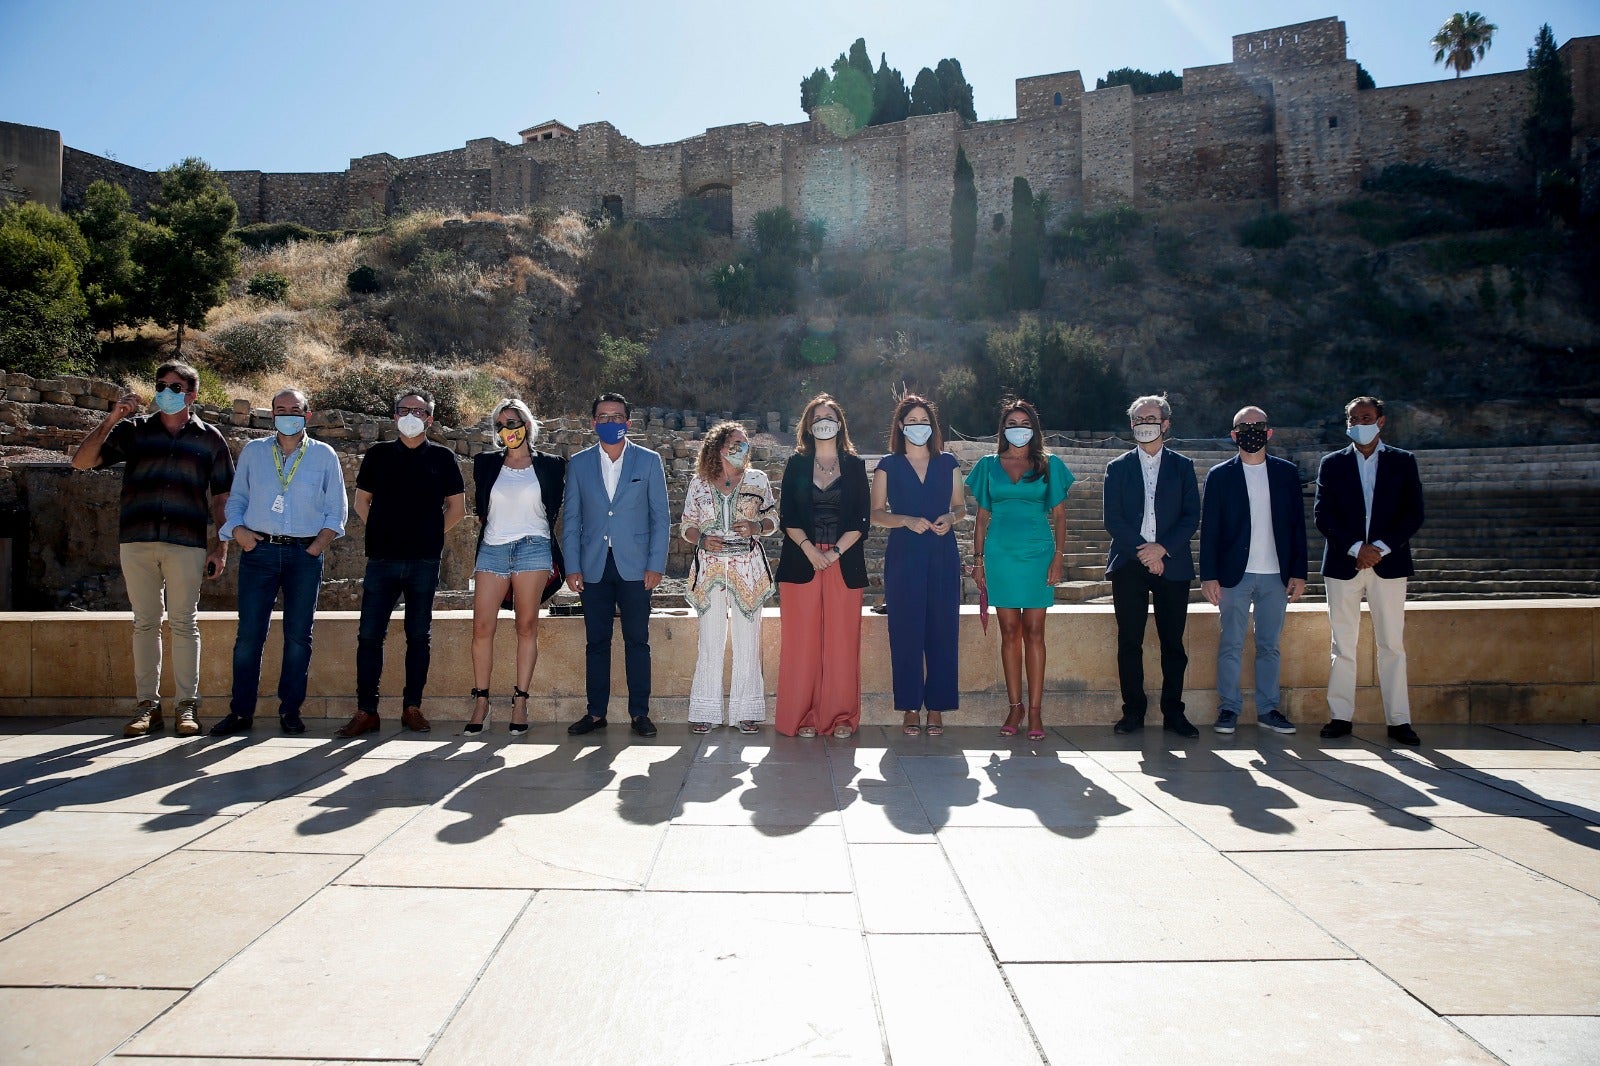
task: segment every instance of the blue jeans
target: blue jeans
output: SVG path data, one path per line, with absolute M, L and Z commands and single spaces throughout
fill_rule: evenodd
M 247 719 L 254 717 L 259 689 L 262 654 L 270 626 L 270 615 L 280 590 L 283 594 L 284 647 L 277 691 L 280 715 L 297 715 L 305 699 L 312 646 L 312 629 L 323 567 L 323 557 L 310 555 L 302 546 L 262 543 L 240 556 L 238 586 L 238 626 L 233 655 L 232 713 Z
M 404 626 L 406 641 L 404 707 L 420 707 L 431 661 L 431 617 L 441 564 L 438 559 L 400 560 L 368 559 L 364 577 L 356 659 L 356 689 L 358 710 L 377 713 L 385 641 L 391 616 L 402 595 L 405 601 Z
M 642 580 L 628 581 L 621 579 L 612 557 L 608 551 L 604 575 L 600 581 L 585 581 L 581 599 L 586 629 L 586 684 L 588 715 L 605 719 L 610 699 L 611 655 L 615 616 L 620 612 L 625 649 L 625 666 L 630 716 L 637 717 L 648 715 L 651 690 L 651 654 L 649 644 L 649 621 L 651 597 Z
M 1221 589 L 1220 602 L 1221 633 L 1217 661 L 1217 685 L 1220 711 L 1239 713 L 1242 708 L 1240 681 L 1243 645 L 1252 605 L 1255 613 L 1255 708 L 1258 717 L 1278 709 L 1280 701 L 1280 636 L 1283 628 L 1288 600 L 1285 583 L 1278 574 L 1259 574 L 1245 573 L 1237 586 Z

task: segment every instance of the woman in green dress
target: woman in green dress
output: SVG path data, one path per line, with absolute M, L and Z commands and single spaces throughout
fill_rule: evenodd
M 974 578 L 987 595 L 999 619 L 1009 710 L 1000 734 L 1009 737 L 1017 734 L 1026 707 L 1029 740 L 1043 740 L 1042 707 L 1045 660 L 1044 625 L 1047 609 L 1054 601 L 1054 586 L 1062 580 L 1065 533 L 1065 502 L 1074 477 L 1059 457 L 1046 453 L 1038 412 L 1025 400 L 1015 399 L 1002 406 L 996 454 L 980 458 L 967 478 L 978 508 L 974 542 Z M 1027 703 L 1022 702 L 1022 675 L 1025 659 L 1028 685 Z

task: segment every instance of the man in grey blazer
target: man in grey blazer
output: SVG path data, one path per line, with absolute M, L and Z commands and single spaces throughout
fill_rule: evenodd
M 651 592 L 661 582 L 666 566 L 670 520 L 663 462 L 657 452 L 631 444 L 626 437 L 632 407 L 622 395 L 608 392 L 593 401 L 591 412 L 598 443 L 572 456 L 567 466 L 560 546 L 570 568 L 567 585 L 581 596 L 586 628 L 586 676 L 587 714 L 568 727 L 569 735 L 581 735 L 605 727 L 610 695 L 613 618 L 620 612 L 632 731 L 644 737 L 658 732 L 648 716 L 651 687 L 651 662 L 648 631 Z

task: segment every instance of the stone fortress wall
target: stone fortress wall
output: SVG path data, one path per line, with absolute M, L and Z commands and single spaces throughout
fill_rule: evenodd
M 570 136 L 517 144 L 479 137 L 462 148 L 402 159 L 385 153 L 355 158 L 343 173 L 223 172 L 245 223 L 291 221 L 326 229 L 415 209 L 513 212 L 539 207 L 618 211 L 625 217 L 661 217 L 682 197 L 705 197 L 730 233 L 746 235 L 759 211 L 785 205 L 799 218 L 825 220 L 830 239 L 850 246 L 937 247 L 947 242 L 955 155 L 962 148 L 973 165 L 979 198 L 980 240 L 994 241 L 1009 216 L 1012 179 L 1022 175 L 1060 210 L 1207 202 L 1254 203 L 1292 211 L 1343 200 L 1384 167 L 1398 163 L 1434 163 L 1467 177 L 1524 185 L 1531 179 L 1518 155 L 1529 100 L 1526 75 L 1521 71 L 1359 91 L 1342 20 L 1329 18 L 1235 36 L 1231 63 L 1185 69 L 1182 90 L 1136 96 L 1126 85 L 1088 92 L 1077 70 L 1016 80 L 1016 118 L 966 124 L 953 114 L 922 116 L 840 137 L 820 112 L 807 122 L 786 125 L 734 124 L 666 145 L 639 145 L 605 121 L 585 124 Z M 118 181 L 141 203 L 154 196 L 156 175 L 62 145 L 58 132 L 0 123 L 0 163 L 33 177 L 0 184 L 0 197 L 23 195 L 72 207 L 97 177 Z M 1576 100 L 1574 145 L 1589 189 L 1600 183 L 1600 37 L 1586 37 L 1563 46 Z M 54 186 L 50 180 L 51 154 L 59 158 Z

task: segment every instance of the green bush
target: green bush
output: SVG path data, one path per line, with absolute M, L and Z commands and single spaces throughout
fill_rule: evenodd
M 80 290 L 75 254 L 87 258 L 87 246 L 71 220 L 32 203 L 0 209 L 0 365 L 13 372 L 43 376 L 86 372 L 93 368 L 94 337 L 84 296 Z M 55 229 L 60 229 L 67 240 L 57 239 Z
M 392 417 L 395 394 L 402 388 L 417 387 L 428 389 L 435 395 L 435 418 L 439 423 L 452 426 L 460 424 L 462 379 L 460 375 L 438 371 L 427 366 L 363 363 L 350 366 L 311 397 L 313 408 L 320 410 L 342 410 L 382 417 Z
M 289 279 L 280 272 L 264 271 L 251 277 L 246 286 L 246 294 L 272 302 L 281 302 L 287 297 L 289 286 Z
M 1363 190 L 1408 198 L 1429 200 L 1455 214 L 1474 228 L 1497 228 L 1528 223 L 1531 219 L 1529 200 L 1505 185 L 1464 178 L 1434 164 L 1398 164 L 1387 167 L 1376 177 L 1363 181 Z
M 754 271 L 741 261 L 724 265 L 712 271 L 711 281 L 719 309 L 735 315 L 748 314 L 753 304 Z
M 377 272 L 372 266 L 363 264 L 358 266 L 347 275 L 347 288 L 353 294 L 372 294 L 381 291 L 382 285 Z
M 281 245 L 293 241 L 332 240 L 338 235 L 315 230 L 296 222 L 261 222 L 238 227 L 233 234 L 244 246 L 254 249 L 261 249 Z
M 643 342 L 602 333 L 597 344 L 598 382 L 601 388 L 608 390 L 620 390 L 628 387 L 644 367 L 648 354 L 648 347 Z
M 1104 276 L 1107 283 L 1115 285 L 1136 283 L 1140 280 L 1141 274 L 1137 264 L 1130 259 L 1122 256 L 1117 256 L 1108 261 L 1104 270 Z
M 834 362 L 838 355 L 837 345 L 831 336 L 817 333 L 810 333 L 802 341 L 800 347 L 800 356 L 804 362 L 813 365 L 827 365 Z
M 1284 247 L 1296 233 L 1296 226 L 1289 216 L 1281 212 L 1267 212 L 1241 225 L 1239 232 L 1239 243 L 1244 247 L 1260 249 L 1274 249 Z
M 212 354 L 210 361 L 219 372 L 230 377 L 249 377 L 282 370 L 288 364 L 287 332 L 284 328 L 268 323 L 255 322 L 236 324 L 216 334 L 213 339 L 220 349 Z

